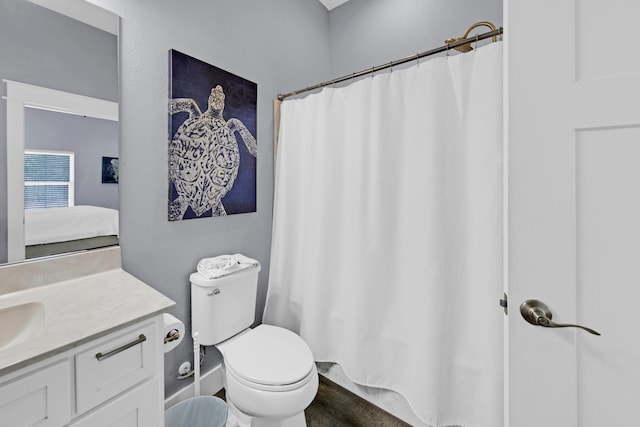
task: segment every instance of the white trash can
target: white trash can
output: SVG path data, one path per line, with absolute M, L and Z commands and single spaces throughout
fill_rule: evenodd
M 227 419 L 227 405 L 223 400 L 213 396 L 196 396 L 183 401 L 173 406 L 165 411 L 165 427 L 224 427 Z

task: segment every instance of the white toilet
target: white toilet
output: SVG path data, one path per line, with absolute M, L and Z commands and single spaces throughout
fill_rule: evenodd
M 260 266 L 256 265 L 216 279 L 208 279 L 200 273 L 194 273 L 190 276 L 192 301 L 192 330 L 198 332 L 201 345 L 215 345 L 224 357 L 223 368 L 227 402 L 229 406 L 227 426 L 276 427 L 305 427 L 306 423 L 303 410 L 313 401 L 318 389 L 318 375 L 311 350 L 299 336 L 289 330 L 269 325 L 260 325 L 253 329 L 249 328 L 254 323 L 257 286 Z

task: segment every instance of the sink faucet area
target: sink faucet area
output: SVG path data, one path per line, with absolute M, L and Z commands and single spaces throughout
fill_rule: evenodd
M 38 336 L 42 331 L 44 327 L 45 317 L 45 310 L 44 305 L 40 302 L 28 302 L 0 309 L 0 325 L 3 325 L 0 329 L 0 350 L 21 343 Z

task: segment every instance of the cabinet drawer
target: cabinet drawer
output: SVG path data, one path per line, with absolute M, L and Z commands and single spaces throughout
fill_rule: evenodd
M 97 344 L 75 355 L 76 383 L 76 411 L 80 414 L 104 402 L 112 397 L 137 384 L 156 373 L 157 356 L 157 333 L 155 323 L 149 323 L 122 333 L 115 333 L 102 340 Z
M 70 361 L 66 359 L 55 364 L 0 385 L 0 424 L 13 427 L 37 426 L 42 427 L 59 427 L 67 424 L 70 419 Z
M 100 408 L 86 417 L 72 424 L 73 427 L 154 427 L 164 426 L 160 394 L 161 394 L 159 380 L 157 378 L 138 387 Z

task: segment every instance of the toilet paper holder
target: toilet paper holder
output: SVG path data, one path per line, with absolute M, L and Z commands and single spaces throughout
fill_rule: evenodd
M 173 329 L 169 331 L 164 338 L 164 342 L 165 344 L 179 339 L 180 337 L 180 333 L 177 329 Z

